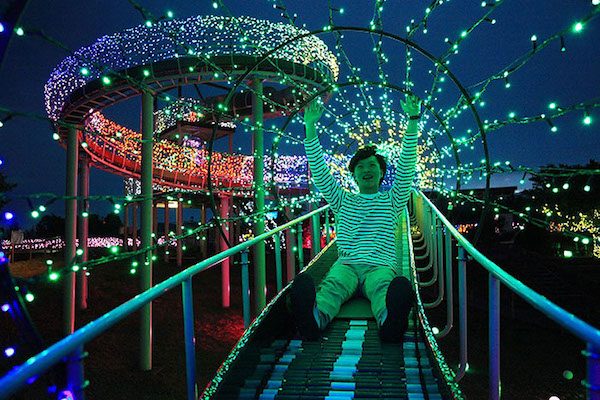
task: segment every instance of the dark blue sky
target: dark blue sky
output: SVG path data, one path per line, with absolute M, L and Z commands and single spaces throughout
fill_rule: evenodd
M 483 120 L 506 119 L 509 112 L 514 110 L 520 117 L 547 112 L 547 105 L 551 100 L 565 106 L 600 97 L 600 50 L 596 39 L 600 36 L 600 21 L 596 19 L 585 25 L 581 33 L 565 35 L 567 51 L 561 53 L 558 40 L 542 51 L 510 78 L 511 88 L 506 90 L 503 81 L 492 83 L 484 95 L 485 105 L 478 109 Z M 530 37 L 535 33 L 540 41 L 574 23 L 594 8 L 589 0 L 563 0 L 539 1 L 504 1 L 492 15 L 497 24 L 483 23 L 464 40 L 449 66 L 464 86 L 468 87 L 496 73 L 531 48 Z M 489 134 L 491 162 L 509 160 L 515 164 L 535 167 L 550 163 L 583 163 L 600 156 L 600 111 L 592 110 L 593 124 L 585 128 L 581 122 L 583 112 L 579 111 L 554 120 L 559 132 L 551 133 L 545 122 L 505 127 Z M 65 151 L 52 140 L 52 129 L 50 123 L 16 116 L 0 128 L 0 157 L 5 163 L 0 167 L 18 187 L 12 194 L 19 195 L 47 192 L 63 195 L 65 186 Z M 92 43 L 100 36 L 117 32 L 143 23 L 145 19 L 126 1 L 54 1 L 30 0 L 19 22 L 28 30 L 39 29 L 74 50 Z M 52 70 L 68 53 L 38 37 L 13 37 L 0 69 L 0 107 L 44 116 L 43 88 Z M 453 0 L 440 6 L 429 18 L 427 34 L 419 33 L 413 39 L 434 55 L 442 55 L 448 47 L 443 38 L 455 39 L 485 12 L 478 1 Z M 386 1 L 383 12 L 383 29 L 402 36 L 411 19 L 421 20 L 426 6 L 424 1 Z M 226 11 L 213 9 L 211 1 L 173 1 L 139 0 L 141 4 L 157 17 L 171 9 L 177 18 L 211 14 L 228 15 Z M 362 79 L 375 79 L 377 75 L 370 37 L 347 33 L 343 46 L 353 65 L 361 68 Z M 297 22 L 311 29 L 321 28 L 328 23 L 327 1 L 322 0 L 278 2 L 286 4 L 288 13 L 298 15 Z M 335 22 L 339 25 L 367 27 L 374 13 L 372 1 L 331 1 L 334 6 L 344 8 L 345 13 L 335 15 Z M 246 15 L 278 22 L 283 21 L 271 0 L 224 1 L 233 15 Z M 384 50 L 390 61 L 385 68 L 391 81 L 400 85 L 405 74 L 404 47 L 385 41 Z M 91 194 L 123 194 L 122 178 L 100 171 L 93 171 L 91 177 Z M 416 56 L 413 71 L 416 94 L 423 95 L 432 86 L 428 70 L 434 68 L 429 61 Z M 133 102 L 108 112 L 120 122 L 136 129 L 139 120 L 136 114 L 137 105 Z M 446 82 L 443 93 L 433 106 L 445 108 L 456 100 L 458 91 Z M 465 114 L 454 122 L 456 133 L 475 128 L 472 115 Z M 10 205 L 21 217 L 22 225 L 29 225 L 26 201 L 15 199 Z M 482 154 L 479 141 L 474 151 L 463 150 L 464 160 L 478 162 Z M 520 175 L 493 179 L 496 185 L 516 184 Z M 302 154 L 301 146 L 282 146 L 281 154 Z M 49 211 L 62 214 L 61 203 L 51 206 Z M 249 144 L 240 138 L 235 145 L 247 150 Z M 105 213 L 106 205 L 97 204 L 92 207 Z M 332 35 L 322 37 L 331 46 Z M 299 133 L 299 127 L 293 127 L 293 132 Z

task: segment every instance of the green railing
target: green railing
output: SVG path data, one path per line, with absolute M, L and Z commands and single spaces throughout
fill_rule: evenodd
M 453 326 L 452 249 L 453 238 L 458 248 L 458 306 L 459 312 L 458 321 L 460 352 L 459 368 L 455 373 L 456 382 L 464 376 L 467 366 L 467 311 L 466 288 L 466 270 L 467 254 L 476 263 L 488 271 L 489 297 L 488 305 L 489 313 L 489 399 L 496 400 L 500 399 L 500 347 L 499 343 L 500 323 L 500 285 L 503 285 L 542 313 L 548 318 L 587 344 L 587 350 L 582 353 L 587 359 L 587 379 L 582 382 L 586 389 L 586 398 L 590 400 L 600 400 L 600 330 L 583 321 L 525 285 L 505 271 L 482 254 L 465 238 L 457 230 L 422 192 L 416 190 L 412 197 L 412 209 L 425 239 L 420 248 L 427 247 L 429 263 L 423 270 L 432 269 L 436 279 L 424 282 L 422 286 L 430 286 L 433 280 L 439 284 L 438 297 L 433 303 L 425 304 L 425 308 L 440 305 L 445 292 L 446 297 L 447 313 L 446 325 L 442 331 L 436 333 L 436 337 L 444 337 Z
M 8 398 L 26 385 L 29 379 L 44 373 L 77 350 L 82 349 L 85 344 L 103 333 L 120 321 L 167 292 L 181 285 L 182 291 L 184 334 L 186 361 L 186 383 L 188 400 L 195 400 L 198 396 L 198 390 L 195 380 L 196 373 L 195 352 L 194 316 L 192 297 L 192 277 L 232 256 L 241 253 L 242 259 L 243 311 L 245 328 L 250 325 L 250 310 L 248 274 L 248 248 L 273 236 L 277 242 L 279 232 L 298 226 L 298 253 L 300 257 L 300 270 L 303 266 L 302 247 L 302 222 L 325 211 L 327 223 L 329 218 L 328 211 L 330 206 L 326 205 L 285 224 L 197 263 L 147 290 L 77 330 L 28 360 L 0 378 L 0 399 Z M 277 279 L 281 279 L 281 246 L 275 245 L 276 257 Z M 319 224 L 319 218 L 313 218 L 313 223 Z M 70 395 L 65 393 L 64 399 Z M 82 388 L 72 388 L 78 391 Z

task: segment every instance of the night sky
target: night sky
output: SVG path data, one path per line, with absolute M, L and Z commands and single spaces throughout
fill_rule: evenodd
M 503 80 L 492 82 L 482 98 L 486 104 L 477 107 L 482 119 L 505 120 L 511 110 L 521 117 L 547 112 L 550 101 L 566 106 L 593 100 L 600 103 L 600 21 L 592 18 L 579 33 L 568 32 L 564 37 L 567 51 L 561 53 L 559 41 L 554 41 L 510 77 L 511 88 L 507 89 Z M 496 73 L 532 48 L 531 35 L 537 35 L 539 43 L 555 33 L 571 26 L 594 9 L 590 0 L 514 1 L 503 1 L 491 15 L 497 23 L 484 22 L 465 38 L 448 66 L 466 88 L 473 93 L 478 90 L 474 85 Z M 48 192 L 63 195 L 65 188 L 65 151 L 52 138 L 52 127 L 49 122 L 25 117 L 13 117 L 0 130 L 0 157 L 4 163 L 0 167 L 10 180 L 18 184 L 9 207 L 18 215 L 21 226 L 31 226 L 27 202 L 14 196 Z M 507 126 L 489 134 L 490 162 L 510 160 L 514 165 L 537 167 L 550 163 L 585 164 L 591 158 L 600 159 L 600 143 L 598 132 L 600 113 L 597 109 L 590 109 L 593 123 L 587 127 L 582 124 L 583 109 L 553 120 L 559 131 L 552 133 L 545 122 Z M 73 50 L 92 44 L 96 38 L 145 23 L 142 15 L 127 1 L 54 1 L 30 0 L 19 22 L 27 31 L 38 29 Z M 0 67 L 0 107 L 45 117 L 43 88 L 52 70 L 70 53 L 39 38 L 27 36 L 13 37 Z M 456 38 L 487 11 L 478 1 L 452 0 L 438 7 L 429 17 L 426 35 L 421 31 L 414 36 L 415 42 L 437 57 L 450 47 L 443 38 Z M 386 1 L 383 12 L 383 30 L 403 36 L 411 19 L 420 21 L 428 4 L 423 1 Z M 157 17 L 172 9 L 177 19 L 200 15 L 230 15 L 221 8 L 214 9 L 211 1 L 172 1 L 140 0 L 139 4 Z M 342 46 L 354 66 L 361 68 L 360 78 L 377 80 L 376 59 L 373 54 L 371 38 L 367 35 L 347 34 Z M 328 23 L 327 1 L 323 0 L 277 2 L 285 5 L 290 15 L 297 14 L 296 24 L 310 30 L 319 29 Z M 334 15 L 335 25 L 367 27 L 374 14 L 374 2 L 331 0 L 332 5 L 345 11 Z M 224 1 L 233 16 L 245 15 L 277 22 L 284 22 L 272 1 L 260 0 Z M 401 86 L 405 75 L 405 47 L 385 40 L 383 50 L 390 60 L 384 68 L 392 82 Z M 123 194 L 123 178 L 93 169 L 91 177 L 91 195 Z M 139 128 L 139 98 L 106 111 L 110 117 L 134 130 Z M 422 97 L 431 86 L 431 62 L 416 55 L 412 71 L 415 92 Z M 444 83 L 444 91 L 432 105 L 444 109 L 456 102 L 458 91 L 449 83 Z M 475 127 L 472 114 L 464 114 L 452 124 L 457 138 L 467 129 Z M 477 162 L 483 157 L 479 141 L 473 151 L 463 150 L 464 162 Z M 521 174 L 494 177 L 493 184 L 499 186 L 517 184 Z M 283 144 L 280 154 L 304 154 L 301 146 Z M 234 145 L 247 154 L 250 148 L 247 138 L 239 134 Z M 92 204 L 91 212 L 106 213 L 109 208 L 108 203 Z M 63 205 L 57 201 L 48 211 L 63 214 Z M 333 49 L 333 35 L 319 36 Z M 294 135 L 301 135 L 300 125 L 291 128 Z M 341 82 L 345 80 L 348 69 L 342 66 Z M 399 95 L 395 93 L 394 108 L 399 109 Z M 266 138 L 267 148 L 273 140 L 272 134 Z M 268 123 L 279 124 L 284 122 L 276 120 Z

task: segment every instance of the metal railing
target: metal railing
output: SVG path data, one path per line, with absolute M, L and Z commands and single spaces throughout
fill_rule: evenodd
M 298 226 L 299 230 L 298 239 L 298 254 L 300 258 L 300 270 L 303 266 L 301 229 L 303 221 L 325 212 L 325 221 L 328 222 L 329 216 L 328 210 L 330 206 L 326 205 L 256 237 L 208 258 L 192 266 L 145 291 L 77 330 L 15 368 L 0 378 L 0 399 L 7 398 L 25 386 L 30 378 L 44 373 L 85 344 L 103 333 L 120 321 L 177 286 L 182 285 L 183 316 L 186 365 L 186 378 L 187 400 L 194 400 L 198 398 L 198 392 L 195 380 L 196 374 L 195 349 L 194 314 L 192 296 L 192 277 L 205 270 L 236 254 L 241 253 L 242 262 L 243 308 L 244 324 L 246 328 L 250 325 L 250 295 L 248 277 L 248 249 L 252 246 L 273 236 L 278 240 L 280 232 Z M 275 250 L 277 274 L 277 279 L 281 279 L 281 247 L 276 245 Z M 313 223 L 320 223 L 318 218 L 313 218 Z M 278 281 L 278 288 L 282 283 Z
M 458 305 L 459 311 L 458 322 L 460 351 L 458 371 L 454 374 L 457 382 L 465 375 L 467 367 L 467 311 L 466 288 L 466 264 L 468 256 L 488 272 L 489 297 L 488 301 L 489 353 L 489 400 L 500 400 L 500 288 L 501 284 L 579 339 L 586 343 L 588 349 L 582 353 L 587 359 L 587 379 L 581 383 L 586 387 L 587 400 L 600 400 L 600 330 L 583 321 L 525 285 L 505 271 L 482 254 L 464 237 L 457 230 L 422 192 L 414 191 L 412 198 L 412 206 L 417 222 L 420 227 L 429 251 L 430 266 L 424 270 L 432 268 L 439 280 L 438 297 L 434 303 L 425 306 L 439 305 L 438 300 L 446 294 L 447 318 L 445 328 L 435 335 L 439 338 L 445 336 L 453 326 L 452 249 L 452 239 L 456 240 L 458 251 Z M 425 282 L 419 286 L 429 286 L 430 282 Z

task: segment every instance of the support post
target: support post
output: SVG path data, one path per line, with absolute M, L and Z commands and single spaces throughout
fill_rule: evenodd
M 241 253 L 241 257 L 242 293 L 243 317 L 244 325 L 245 330 L 250 324 L 250 292 L 249 285 L 248 262 L 248 249 L 244 249 Z
M 219 233 L 220 243 L 220 251 L 222 252 L 228 249 L 227 243 L 230 239 L 229 223 L 228 221 L 230 210 L 231 200 L 231 196 L 226 194 L 220 194 L 220 216 L 221 220 L 225 221 L 222 226 L 224 237 Z M 230 258 L 228 257 L 222 261 L 221 266 L 222 290 L 222 307 L 227 309 L 230 305 Z
M 295 236 L 292 228 L 285 231 L 286 251 L 286 278 L 288 283 L 293 280 L 295 276 L 295 270 L 296 260 L 295 255 L 293 249 L 295 245 Z
M 281 250 L 281 244 L 280 233 L 278 233 L 273 236 L 274 242 L 275 257 L 276 277 L 276 282 L 277 294 L 282 290 L 282 273 Z
M 456 375 L 456 381 L 458 382 L 464 375 L 467 369 L 467 309 L 466 276 L 466 269 L 467 255 L 465 250 L 462 246 L 458 246 L 458 269 L 459 303 L 459 340 L 460 360 L 459 369 Z
M 80 211 L 78 215 L 78 231 L 79 247 L 83 252 L 81 259 L 82 263 L 88 261 L 88 247 L 89 225 L 89 220 L 87 216 L 89 212 L 89 184 L 90 164 L 88 158 L 81 158 L 79 166 L 79 189 L 81 197 L 80 204 Z M 85 270 L 80 270 L 77 274 L 77 290 L 78 308 L 82 310 L 87 309 L 88 291 L 88 278 Z
M 297 225 L 297 236 L 298 258 L 298 272 L 302 271 L 304 267 L 304 261 L 303 240 L 303 224 L 304 223 L 300 222 Z
M 178 238 L 182 235 L 183 215 L 183 202 L 178 200 L 176 211 L 176 229 L 175 233 Z M 183 240 L 179 238 L 177 241 L 176 258 L 177 266 L 180 270 L 183 265 Z
M 590 343 L 588 343 L 586 349 L 582 353 L 587 359 L 586 367 L 587 371 L 587 379 L 581 383 L 586 387 L 586 400 L 600 400 L 600 349 L 596 348 Z
M 170 228 L 170 217 L 169 200 L 167 199 L 164 203 L 165 208 L 164 213 L 164 237 L 166 243 L 164 247 L 164 262 L 168 264 L 169 258 L 170 238 L 169 234 Z
M 63 334 L 66 336 L 74 332 L 75 328 L 76 293 L 76 273 L 71 269 L 75 263 L 76 255 L 77 202 L 78 149 L 78 131 L 73 127 L 69 127 L 67 135 L 67 151 L 66 174 L 67 175 L 65 209 L 65 265 L 68 271 L 63 278 L 64 285 L 63 312 Z M 67 357 L 67 387 L 73 394 L 75 400 L 84 400 L 83 355 L 83 346 L 81 346 Z
M 192 279 L 191 277 L 182 282 L 183 320 L 184 318 L 184 341 L 186 361 L 186 378 L 187 400 L 194 400 L 198 399 L 198 388 L 196 382 L 196 372 L 195 343 L 196 341 L 194 329 L 194 321 Z
M 312 233 L 312 259 L 320 252 L 321 248 L 321 234 L 320 215 L 316 214 L 311 217 Z
M 489 361 L 489 400 L 500 400 L 500 282 L 489 272 Z
M 263 125 L 263 84 L 261 80 L 257 78 L 253 81 L 252 110 L 254 121 L 253 139 L 254 145 L 253 153 L 254 159 L 254 193 L 255 213 L 258 213 L 259 217 L 255 219 L 254 228 L 254 236 L 257 237 L 265 232 L 265 219 L 263 215 L 265 208 L 264 167 L 264 148 Z M 265 244 L 263 240 L 254 246 L 254 280 L 255 314 L 257 315 L 263 310 L 266 305 L 266 267 Z
M 141 256 L 139 263 L 141 271 L 140 278 L 140 289 L 142 292 L 148 289 L 152 286 L 152 253 L 149 249 L 152 244 L 152 218 L 153 192 L 152 183 L 153 161 L 153 131 L 154 127 L 153 106 L 154 99 L 151 93 L 144 91 L 142 95 L 142 148 L 141 171 L 141 194 L 143 199 L 142 203 L 141 222 L 141 247 L 145 250 Z M 152 367 L 152 301 L 141 307 L 141 323 L 140 328 L 141 334 L 140 347 L 141 351 L 140 358 L 140 366 L 142 370 L 150 370 Z

